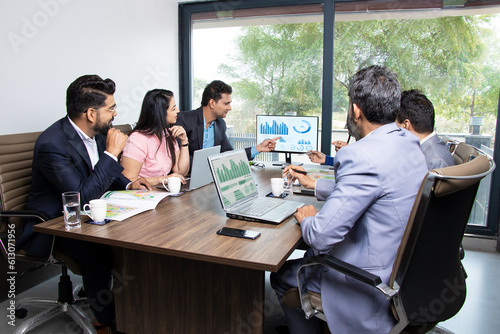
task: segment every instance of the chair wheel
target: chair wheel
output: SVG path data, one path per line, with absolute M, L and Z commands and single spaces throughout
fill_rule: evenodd
M 21 308 L 20 309 L 16 309 L 15 312 L 15 316 L 20 319 L 21 319 L 25 318 L 28 312 L 27 309 Z

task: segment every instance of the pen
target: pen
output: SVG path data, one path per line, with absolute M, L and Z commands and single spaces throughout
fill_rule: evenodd
M 299 170 L 292 168 L 293 171 L 304 175 L 307 175 L 307 172 L 302 170 Z

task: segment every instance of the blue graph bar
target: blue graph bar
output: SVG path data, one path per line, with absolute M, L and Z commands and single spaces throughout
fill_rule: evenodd
M 277 122 L 273 120 L 272 126 L 271 127 L 267 121 L 265 124 L 260 124 L 260 130 L 261 134 L 278 135 L 288 135 L 288 127 L 283 121 L 279 126 Z

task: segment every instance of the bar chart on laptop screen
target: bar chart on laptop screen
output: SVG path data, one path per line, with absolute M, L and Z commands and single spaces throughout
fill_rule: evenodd
M 217 179 L 223 201 L 225 206 L 229 205 L 257 191 L 256 190 L 255 186 L 248 163 L 242 159 L 240 160 L 228 158 L 224 158 L 213 161 L 214 173 Z

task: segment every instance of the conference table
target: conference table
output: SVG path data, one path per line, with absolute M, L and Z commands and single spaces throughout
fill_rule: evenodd
M 114 253 L 114 282 L 113 289 L 116 311 L 117 331 L 130 333 L 262 333 L 265 303 L 264 292 L 265 271 L 276 272 L 301 242 L 301 232 L 296 220 L 292 217 L 278 225 L 230 219 L 225 217 L 213 183 L 177 197 L 170 196 L 163 199 L 154 210 L 150 210 L 121 221 L 113 221 L 103 226 L 82 223 L 82 228 L 66 231 L 62 216 L 34 226 L 36 232 L 110 245 Z M 260 196 L 270 193 L 270 178 L 281 176 L 282 169 L 266 162 L 266 167 L 262 169 L 251 167 Z M 216 231 L 225 226 L 262 232 L 261 236 L 253 240 L 217 235 Z M 284 198 L 312 204 L 319 209 L 322 205 L 313 197 L 293 194 Z

